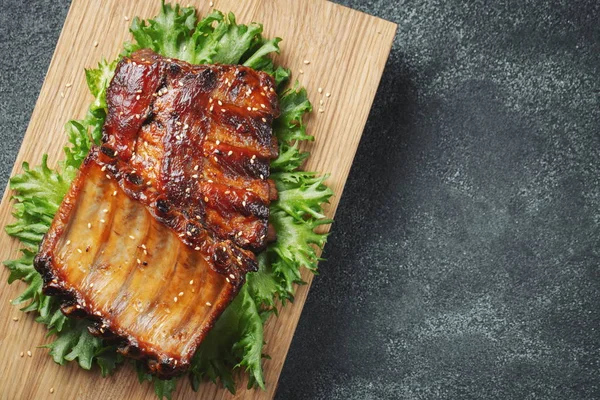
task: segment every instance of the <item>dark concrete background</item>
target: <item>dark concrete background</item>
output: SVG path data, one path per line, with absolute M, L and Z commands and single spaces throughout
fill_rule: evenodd
M 341 203 L 319 277 L 315 280 L 279 384 L 278 399 L 600 399 L 600 111 L 600 3 L 594 0 L 426 1 L 345 0 L 343 4 L 399 23 L 398 34 Z M 21 1 L 0 0 L 0 143 L 0 183 L 3 187 L 24 133 L 69 5 L 67 0 Z

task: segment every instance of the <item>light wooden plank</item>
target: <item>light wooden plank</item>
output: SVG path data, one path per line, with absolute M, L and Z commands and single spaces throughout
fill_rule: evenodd
M 340 198 L 387 59 L 396 28 L 392 23 L 321 0 L 260 0 L 244 1 L 223 0 L 213 2 L 216 9 L 234 12 L 239 22 L 247 23 L 257 21 L 264 24 L 266 35 L 283 37 L 282 52 L 277 61 L 291 68 L 296 79 L 307 88 L 315 110 L 308 118 L 308 129 L 317 139 L 304 147 L 313 152 L 305 168 L 331 173 L 328 183 L 336 194 L 327 210 L 328 217 L 333 217 Z M 70 119 L 83 117 L 92 98 L 86 87 L 83 69 L 93 67 L 103 57 L 113 59 L 119 54 L 123 40 L 129 39 L 128 27 L 134 15 L 146 18 L 158 14 L 159 1 L 111 0 L 74 0 L 66 20 L 12 173 L 20 172 L 22 161 L 39 162 L 43 153 L 48 153 L 51 165 L 64 156 L 62 150 L 66 141 L 63 126 Z M 123 368 L 111 377 L 101 380 L 97 371 L 84 371 L 72 363 L 62 367 L 55 364 L 45 350 L 36 347 L 47 342 L 45 329 L 34 321 L 34 316 L 24 314 L 8 302 L 23 290 L 23 284 L 15 283 L 11 286 L 1 283 L 3 287 L 0 297 L 0 349 L 5 365 L 0 380 L 2 398 L 17 399 L 49 398 L 50 388 L 54 388 L 56 399 L 135 398 L 155 398 L 151 386 L 139 384 L 131 368 Z M 313 277 L 305 272 L 302 277 L 310 284 L 298 288 L 295 303 L 286 307 L 278 318 L 271 318 L 265 331 L 266 351 L 273 359 L 264 361 L 267 391 L 245 390 L 245 382 L 240 383 L 238 394 L 234 396 L 212 384 L 204 384 L 199 393 L 192 392 L 186 379 L 181 381 L 174 399 L 243 399 L 266 399 L 274 396 L 278 379 Z M 2 231 L 0 235 L 0 260 L 17 257 L 19 245 Z M 10 190 L 6 189 L 0 207 L 0 227 L 11 221 Z M 208 2 L 196 0 L 191 2 L 203 16 L 210 8 Z M 7 282 L 8 271 L 3 267 L 0 272 L 0 282 Z M 321 98 L 325 102 L 322 113 L 317 112 Z M 26 356 L 29 349 L 33 357 Z

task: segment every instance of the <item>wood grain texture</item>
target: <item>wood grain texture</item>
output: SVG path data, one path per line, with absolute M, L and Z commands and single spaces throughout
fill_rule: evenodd
M 234 12 L 240 23 L 263 22 L 266 37 L 278 36 L 284 38 L 277 62 L 292 69 L 295 78 L 306 87 L 315 110 L 308 118 L 308 131 L 317 139 L 304 147 L 312 152 L 305 169 L 331 173 L 328 183 L 336 194 L 327 210 L 328 217 L 333 217 L 341 195 L 388 56 L 396 28 L 395 24 L 320 0 L 258 0 L 246 1 L 223 0 L 214 2 L 214 9 Z M 22 161 L 39 162 L 43 153 L 48 153 L 51 166 L 61 157 L 66 140 L 63 126 L 70 119 L 83 117 L 91 100 L 85 82 L 83 69 L 95 66 L 101 58 L 113 59 L 120 53 L 122 42 L 130 38 L 128 27 L 133 16 L 152 17 L 159 12 L 159 1 L 109 0 L 74 0 L 66 20 L 12 173 L 20 173 Z M 98 371 L 84 371 L 73 363 L 62 367 L 54 363 L 45 349 L 37 347 L 47 342 L 45 327 L 34 322 L 35 315 L 25 315 L 8 302 L 23 290 L 23 283 L 5 284 L 9 272 L 3 267 L 0 271 L 0 352 L 5 364 L 0 380 L 0 399 L 24 399 L 45 398 L 68 399 L 125 398 L 130 399 L 155 398 L 152 386 L 139 384 L 132 369 L 128 367 L 122 368 L 113 376 L 101 379 Z M 174 399 L 266 399 L 274 396 L 278 379 L 313 277 L 304 270 L 303 278 L 309 283 L 298 288 L 294 304 L 286 306 L 278 318 L 271 318 L 265 329 L 266 351 L 272 358 L 264 362 L 267 391 L 245 390 L 245 382 L 240 382 L 238 393 L 234 396 L 213 384 L 204 384 L 198 393 L 194 393 L 186 380 L 181 380 Z M 18 256 L 19 244 L 2 231 L 0 238 L 0 261 Z M 11 192 L 7 189 L 4 193 L 0 209 L 0 227 L 12 221 L 10 200 Z M 210 10 L 208 2 L 195 0 L 183 3 L 195 6 L 202 16 Z M 324 101 L 323 112 L 318 112 L 320 99 Z

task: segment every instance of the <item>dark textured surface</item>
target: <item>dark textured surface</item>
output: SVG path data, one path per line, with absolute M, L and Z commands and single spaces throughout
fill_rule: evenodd
M 277 399 L 483 399 L 600 399 L 600 161 L 600 4 L 595 1 L 347 1 L 343 4 L 399 23 L 398 35 L 342 200 L 320 274 L 314 283 L 279 384 Z M 66 1 L 2 2 L 0 18 L 0 104 L 1 176 L 4 184 L 24 132 L 67 9 Z

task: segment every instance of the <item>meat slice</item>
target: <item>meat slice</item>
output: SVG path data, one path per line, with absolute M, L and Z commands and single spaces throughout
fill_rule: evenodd
M 155 215 L 192 243 L 196 234 L 204 229 L 222 238 L 228 238 L 244 250 L 260 251 L 265 247 L 268 228 L 268 217 L 273 183 L 268 179 L 270 160 L 277 156 L 277 143 L 271 128 L 272 120 L 278 116 L 278 102 L 273 80 L 269 75 L 241 66 L 217 65 L 193 65 L 161 57 L 149 50 L 142 50 L 119 63 L 106 96 L 109 112 L 104 128 L 104 135 L 100 158 L 116 176 L 121 186 L 137 199 L 150 207 Z
M 149 371 L 164 379 L 186 371 L 199 344 L 243 284 L 247 272 L 256 270 L 256 253 L 265 247 L 268 231 L 269 202 L 277 196 L 269 177 L 269 160 L 277 155 L 277 145 L 270 125 L 279 112 L 272 77 L 241 66 L 213 65 L 193 66 L 183 62 L 163 58 L 148 50 L 142 50 L 119 62 L 107 94 L 108 113 L 101 147 L 92 149 L 76 177 L 40 247 L 34 266 L 43 276 L 45 294 L 61 297 L 62 311 L 73 317 L 86 317 L 93 321 L 90 332 L 119 343 L 119 351 L 128 356 L 146 361 Z

